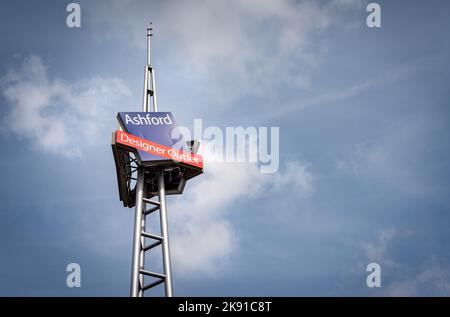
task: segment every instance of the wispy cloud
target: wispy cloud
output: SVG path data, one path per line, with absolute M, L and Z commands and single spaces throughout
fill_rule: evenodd
M 450 267 L 447 265 L 443 265 L 438 259 L 433 257 L 415 274 L 408 274 L 401 279 L 397 281 L 392 282 L 383 293 L 387 296 L 421 296 L 425 295 L 432 296 L 450 296 Z
M 373 262 L 377 263 L 381 265 L 385 268 L 397 266 L 397 263 L 390 259 L 387 254 L 390 243 L 395 237 L 398 234 L 396 229 L 391 228 L 380 230 L 375 241 L 364 241 L 360 243 L 359 248 L 361 248 L 368 263 Z
M 245 212 L 235 210 L 234 203 L 242 199 L 253 199 L 265 194 L 270 190 L 281 191 L 287 187 L 297 192 L 298 197 L 308 198 L 314 191 L 315 177 L 310 170 L 310 163 L 295 161 L 287 162 L 276 175 L 261 173 L 258 165 L 253 163 L 223 163 L 210 157 L 212 154 L 205 153 L 206 173 L 200 178 L 190 183 L 182 200 L 170 207 L 173 236 L 172 243 L 174 264 L 182 263 L 178 269 L 183 272 L 201 272 L 207 274 L 216 274 L 235 248 L 239 246 L 239 236 L 228 219 L 235 212 Z M 19 67 L 11 69 L 1 80 L 2 92 L 8 102 L 7 114 L 2 124 L 3 128 L 18 137 L 25 139 L 44 152 L 61 154 L 70 157 L 78 157 L 104 134 L 105 128 L 110 120 L 105 114 L 114 112 L 121 97 L 129 95 L 128 87 L 119 79 L 114 78 L 108 79 L 98 77 L 82 82 L 68 83 L 59 78 L 52 79 L 46 66 L 38 56 L 29 56 Z M 106 230 L 117 225 L 117 219 L 112 218 L 97 229 Z M 82 232 L 91 225 L 81 222 L 76 226 L 83 228 Z M 86 242 L 97 252 L 98 246 L 91 244 L 87 238 Z
M 377 295 L 388 296 L 446 296 L 450 294 L 450 267 L 442 262 L 435 256 L 431 253 L 425 260 L 418 264 L 411 265 L 400 258 L 396 258 L 395 241 L 407 238 L 411 240 L 413 233 L 402 231 L 392 228 L 387 228 L 378 232 L 376 238 L 371 241 L 361 241 L 355 247 L 362 251 L 359 264 L 361 268 L 365 267 L 368 263 L 374 262 L 380 264 L 382 275 L 382 285 L 380 291 Z
M 230 105 L 234 101 L 243 96 L 264 96 L 269 90 L 273 94 L 285 87 L 304 89 L 311 84 L 311 72 L 320 62 L 326 51 L 326 46 L 317 35 L 337 24 L 341 25 L 347 22 L 342 16 L 350 10 L 360 9 L 360 1 L 330 1 L 326 2 L 281 0 L 282 1 L 256 0 L 206 1 L 202 0 L 166 2 L 158 5 L 133 1 L 116 1 L 109 1 L 107 7 L 98 4 L 96 23 L 110 26 L 103 31 L 110 37 L 120 36 L 135 46 L 143 48 L 145 44 L 142 27 L 148 23 L 149 16 L 153 13 L 159 46 L 164 46 L 171 64 L 177 64 L 177 71 L 182 73 L 191 85 L 191 92 L 203 97 L 206 96 L 222 106 Z M 121 19 L 112 19 L 119 14 Z
M 342 172 L 351 175 L 361 182 L 368 184 L 378 184 L 394 190 L 399 194 L 420 197 L 441 193 L 445 191 L 435 177 L 432 165 L 420 163 L 429 159 L 426 154 L 428 145 L 433 139 L 442 124 L 439 118 L 432 114 L 418 115 L 409 114 L 400 119 L 393 120 L 383 126 L 383 129 L 376 132 L 369 138 L 365 138 L 359 143 L 355 145 L 352 152 L 345 158 L 337 162 L 337 169 Z
M 239 248 L 239 235 L 235 232 L 231 223 L 228 219 L 246 211 L 236 207 L 239 200 L 254 199 L 266 194 L 270 191 L 280 192 L 288 187 L 300 197 L 306 198 L 313 193 L 315 178 L 310 169 L 309 164 L 302 162 L 293 162 L 287 163 L 284 169 L 276 175 L 262 174 L 256 164 L 246 163 L 220 163 L 216 161 L 209 161 L 207 153 L 205 160 L 206 172 L 197 180 L 188 185 L 182 202 L 179 202 L 171 207 L 171 213 L 174 233 L 172 246 L 174 262 L 178 270 L 186 273 L 199 272 L 212 275 L 216 274 L 225 264 L 233 250 Z
M 39 56 L 30 56 L 25 59 L 21 65 L 10 70 L 0 81 L 0 88 L 7 102 L 6 116 L 1 123 L 4 130 L 29 141 L 34 147 L 45 152 L 60 154 L 71 157 L 80 157 L 85 149 L 95 144 L 109 119 L 105 114 L 111 113 L 117 107 L 117 103 L 120 98 L 129 94 L 129 90 L 124 82 L 117 78 L 104 78 L 99 76 L 83 81 L 70 83 L 58 78 L 51 78 L 47 68 Z
M 409 65 L 403 65 L 399 67 L 391 70 L 376 77 L 371 77 L 361 82 L 356 82 L 346 87 L 302 99 L 296 99 L 292 102 L 287 103 L 281 107 L 278 107 L 269 113 L 262 113 L 257 116 L 258 121 L 265 121 L 269 119 L 277 118 L 290 115 L 305 109 L 316 106 L 335 106 L 344 100 L 362 95 L 371 89 L 377 89 L 385 85 L 393 83 L 405 78 L 413 72 L 416 68 Z

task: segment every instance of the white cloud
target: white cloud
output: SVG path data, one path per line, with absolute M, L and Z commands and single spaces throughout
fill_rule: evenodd
M 356 7 L 360 8 L 366 5 L 368 1 L 366 0 L 333 0 L 331 1 L 334 6 L 341 7 Z
M 244 95 L 265 96 L 269 91 L 275 95 L 278 87 L 308 88 L 311 81 L 310 72 L 320 61 L 326 49 L 326 45 L 315 35 L 338 23 L 346 23 L 344 19 L 338 18 L 343 12 L 360 6 L 357 1 L 331 1 L 327 2 L 283 0 L 279 1 L 263 0 L 238 0 L 216 1 L 194 0 L 196 1 L 174 1 L 155 4 L 133 1 L 110 1 L 105 8 L 100 3 L 96 9 L 96 23 L 110 26 L 104 30 L 109 36 L 122 36 L 138 47 L 144 48 L 145 40 L 143 27 L 148 24 L 149 17 L 154 16 L 157 44 L 170 53 L 162 58 L 169 58 L 172 66 L 175 62 L 178 71 L 184 74 L 182 78 L 188 78 L 194 92 L 202 96 L 207 96 L 215 101 L 225 105 Z M 122 19 L 115 19 L 119 14 Z
M 363 241 L 358 244 L 359 248 L 362 252 L 362 262 L 357 263 L 359 267 L 364 267 L 369 263 L 374 262 L 380 264 L 382 275 L 382 283 L 380 295 L 385 296 L 422 296 L 426 295 L 441 296 L 445 296 L 450 294 L 450 267 L 441 263 L 435 256 L 431 255 L 419 265 L 411 265 L 392 257 L 393 253 L 393 243 L 395 239 L 410 237 L 411 232 L 400 232 L 393 228 L 390 228 L 379 231 L 374 241 Z M 354 276 L 360 278 L 359 274 Z
M 297 194 L 304 197 L 308 196 L 312 194 L 314 190 L 314 182 L 315 178 L 312 174 L 309 169 L 309 164 L 295 161 L 296 162 L 287 162 L 285 172 L 276 174 L 274 178 L 275 180 L 273 186 L 278 189 L 292 186 L 297 189 Z
M 417 65 L 416 63 L 413 67 L 406 65 L 402 65 L 397 68 L 391 69 L 379 76 L 370 78 L 362 82 L 357 82 L 347 87 L 342 87 L 336 90 L 317 95 L 302 99 L 295 99 L 293 102 L 287 103 L 282 107 L 278 107 L 270 112 L 262 112 L 257 115 L 258 121 L 264 121 L 270 119 L 291 115 L 301 110 L 316 106 L 335 106 L 342 105 L 344 100 L 359 96 L 372 89 L 380 89 L 380 87 L 391 84 L 408 77 L 415 69 Z
M 450 295 L 450 267 L 442 265 L 436 258 L 432 258 L 422 270 L 415 274 L 406 276 L 401 280 L 391 283 L 384 292 L 384 295 L 389 296 L 420 296 L 424 294 L 435 296 L 446 296 Z
M 380 264 L 384 268 L 393 268 L 399 265 L 392 260 L 387 256 L 389 244 L 398 234 L 396 230 L 392 228 L 384 229 L 379 232 L 375 241 L 365 241 L 361 242 L 359 246 L 363 250 L 364 255 L 368 262 L 374 262 Z
M 275 175 L 260 173 L 257 164 L 245 163 L 226 163 L 208 160 L 208 154 L 205 154 L 205 173 L 197 179 L 188 184 L 183 199 L 171 207 L 171 222 L 173 234 L 172 252 L 174 264 L 178 271 L 186 273 L 200 272 L 212 275 L 216 274 L 226 262 L 233 250 L 239 246 L 238 234 L 234 230 L 232 225 L 227 219 L 245 211 L 232 206 L 239 200 L 260 197 L 272 190 L 279 192 L 288 186 L 301 197 L 306 197 L 313 192 L 315 178 L 309 169 L 309 165 L 301 162 L 289 162 L 283 171 Z
M 129 94 L 129 90 L 122 80 L 115 78 L 109 78 L 95 77 L 85 81 L 69 83 L 57 78 L 53 79 L 49 76 L 47 68 L 39 56 L 30 56 L 23 61 L 22 65 L 11 70 L 1 79 L 0 84 L 1 90 L 8 103 L 7 113 L 2 123 L 2 128 L 13 133 L 20 138 L 28 139 L 37 149 L 50 153 L 56 153 L 72 157 L 80 157 L 84 149 L 96 143 L 110 118 L 104 114 L 110 114 L 117 106 L 117 102 L 120 98 Z
M 337 162 L 337 170 L 354 176 L 359 180 L 368 184 L 379 184 L 383 185 L 399 194 L 417 197 L 431 195 L 445 191 L 437 182 L 431 167 L 420 163 L 427 159 L 426 154 L 429 151 L 427 147 L 431 140 L 435 138 L 433 128 L 440 124 L 437 118 L 433 115 L 429 116 L 408 115 L 402 118 L 383 125 L 376 135 L 355 145 L 351 154 L 346 158 Z
M 232 213 L 245 212 L 241 210 L 235 210 L 234 203 L 241 199 L 255 198 L 265 194 L 269 190 L 282 191 L 286 186 L 297 192 L 300 197 L 307 197 L 313 193 L 315 180 L 308 163 L 292 161 L 286 164 L 284 170 L 275 174 L 262 174 L 258 165 L 249 163 L 221 163 L 208 157 L 208 153 L 204 153 L 206 170 L 204 175 L 189 183 L 182 201 L 178 201 L 169 207 L 171 211 L 172 249 L 174 265 L 181 264 L 177 269 L 182 272 L 200 272 L 213 275 L 218 272 L 229 256 L 234 248 L 238 247 L 238 235 L 227 218 L 232 217 Z M 119 79 L 107 79 L 98 77 L 82 82 L 69 83 L 57 78 L 50 78 L 47 68 L 39 57 L 32 56 L 25 59 L 20 67 L 11 70 L 1 80 L 1 89 L 8 103 L 7 114 L 1 126 L 12 133 L 33 143 L 37 149 L 50 153 L 59 153 L 70 157 L 82 155 L 83 151 L 97 142 L 105 129 L 110 117 L 103 115 L 113 112 L 120 98 L 129 94 L 128 87 Z

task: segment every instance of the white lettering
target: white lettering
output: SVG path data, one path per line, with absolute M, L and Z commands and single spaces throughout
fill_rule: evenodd
M 162 117 L 148 113 L 144 116 L 142 116 L 139 112 L 136 116 L 131 116 L 128 114 L 125 115 L 125 124 L 140 125 L 172 125 L 173 123 L 171 118 L 169 114 L 166 114 L 166 115 Z

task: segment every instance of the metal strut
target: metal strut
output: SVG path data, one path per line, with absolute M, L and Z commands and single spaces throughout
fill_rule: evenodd
M 136 187 L 136 201 L 133 249 L 133 263 L 132 272 L 131 297 L 142 297 L 144 291 L 163 283 L 165 284 L 165 295 L 172 298 L 172 284 L 171 271 L 170 254 L 168 232 L 167 213 L 165 195 L 164 168 L 160 168 L 158 172 L 158 191 L 159 201 L 153 200 L 144 196 L 145 191 L 144 168 L 141 166 L 138 170 L 138 179 Z M 161 244 L 162 247 L 163 263 L 164 273 L 162 274 L 149 271 L 145 269 L 145 252 L 153 249 Z M 157 235 L 146 231 L 146 215 L 158 210 L 160 214 L 161 235 Z M 144 276 L 148 276 L 158 279 L 146 286 L 144 282 Z M 146 210 L 146 204 L 151 204 L 156 206 Z
M 144 291 L 163 283 L 165 286 L 165 295 L 172 298 L 172 282 L 167 218 L 165 181 L 164 180 L 165 171 L 163 167 L 158 169 L 158 191 L 159 201 L 151 200 L 150 197 L 145 197 L 147 192 L 146 188 L 145 171 L 145 167 L 138 165 L 137 170 L 135 213 L 133 247 L 131 289 L 131 297 L 143 297 Z M 147 64 L 145 68 L 143 105 L 142 112 L 150 112 L 149 101 L 152 96 L 152 111 L 157 112 L 156 90 L 154 69 L 151 65 L 151 44 L 152 30 L 151 26 L 147 30 Z M 164 274 L 149 271 L 145 269 L 145 253 L 152 250 L 160 245 L 162 246 L 162 253 Z M 160 214 L 160 219 L 161 235 L 159 236 L 146 231 L 146 216 L 158 210 Z M 145 276 L 149 276 L 156 279 L 156 280 L 145 286 Z M 147 210 L 147 204 L 153 205 Z

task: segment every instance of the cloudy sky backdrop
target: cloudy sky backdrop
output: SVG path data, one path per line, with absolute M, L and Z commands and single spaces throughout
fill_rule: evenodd
M 261 175 L 257 164 L 206 163 L 206 173 L 188 183 L 183 197 L 169 197 L 168 204 L 173 259 L 174 291 L 176 295 L 364 295 L 450 295 L 450 195 L 450 115 L 449 106 L 450 56 L 449 23 L 450 4 L 445 1 L 378 1 L 382 8 L 382 28 L 370 30 L 366 25 L 366 0 L 297 1 L 291 0 L 199 1 L 78 1 L 82 9 L 81 29 L 66 27 L 66 1 L 11 1 L 2 3 L 0 11 L 0 169 L 1 173 L 0 238 L 0 295 L 128 296 L 130 279 L 133 210 L 124 209 L 119 201 L 109 137 L 117 125 L 115 118 L 117 111 L 138 111 L 141 107 L 146 25 L 152 20 L 155 31 L 153 53 L 160 109 L 173 112 L 179 124 L 192 127 L 194 118 L 202 118 L 204 126 L 280 126 L 280 172 Z M 366 264 L 377 261 L 382 267 L 382 288 L 370 290 L 366 285 Z M 66 264 L 74 262 L 82 265 L 82 288 L 66 288 Z M 148 260 L 156 272 L 159 268 L 158 257 Z

